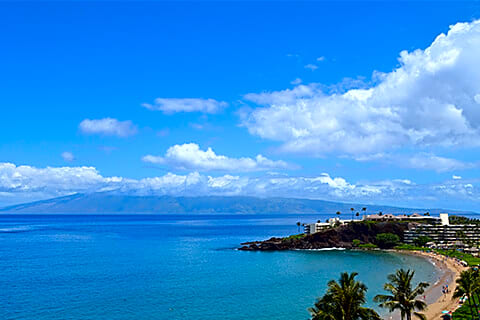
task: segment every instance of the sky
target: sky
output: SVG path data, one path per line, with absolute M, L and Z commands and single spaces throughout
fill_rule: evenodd
M 0 205 L 9 205 L 75 193 L 106 192 L 140 195 L 244 195 L 266 197 L 291 197 L 405 206 L 480 211 L 480 1 L 354 2 L 91 2 L 51 2 L 0 2 L 0 107 Z

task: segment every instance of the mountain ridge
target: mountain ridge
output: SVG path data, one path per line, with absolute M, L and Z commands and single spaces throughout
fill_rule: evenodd
M 337 211 L 347 214 L 351 213 L 350 208 L 354 207 L 360 212 L 362 207 L 366 207 L 368 213 L 381 211 L 387 213 L 401 213 L 428 212 L 435 214 L 446 212 L 459 214 L 476 213 L 471 211 L 451 210 L 432 208 L 407 208 L 383 205 L 349 203 L 320 200 L 293 198 L 261 198 L 245 196 L 209 196 L 191 197 L 185 196 L 181 197 L 167 196 L 139 196 L 104 193 L 92 193 L 90 194 L 76 194 L 44 200 L 14 205 L 0 208 L 0 213 L 35 214 L 256 214 L 282 213 L 289 214 L 313 214 L 318 213 L 333 214 Z

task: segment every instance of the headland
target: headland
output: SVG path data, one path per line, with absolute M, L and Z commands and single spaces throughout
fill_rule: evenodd
M 448 311 L 453 312 L 460 306 L 459 299 L 452 299 L 456 280 L 462 271 L 480 263 L 477 246 L 480 227 L 479 221 L 460 217 L 449 217 L 444 213 L 441 217 L 433 217 L 417 215 L 413 217 L 408 216 L 376 215 L 360 220 L 347 220 L 331 219 L 325 223 L 303 224 L 305 233 L 280 238 L 274 237 L 267 240 L 242 243 L 240 250 L 249 251 L 306 250 L 316 250 L 332 248 L 358 250 L 383 250 L 394 251 L 399 253 L 417 255 L 429 260 L 439 270 L 439 280 L 431 284 L 422 297 L 429 306 L 425 312 L 427 319 L 440 319 Z M 388 315 L 386 319 L 400 319 L 399 314 L 393 313 Z M 442 290 L 448 285 L 449 290 Z

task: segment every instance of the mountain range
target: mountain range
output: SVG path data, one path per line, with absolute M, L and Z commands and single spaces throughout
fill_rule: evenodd
M 284 213 L 289 214 L 312 214 L 316 213 L 333 214 L 339 211 L 343 213 L 350 213 L 352 207 L 361 212 L 361 208 L 366 207 L 368 213 L 376 212 L 393 213 L 403 213 L 407 214 L 416 212 L 420 213 L 429 212 L 434 215 L 444 211 L 454 214 L 472 214 L 473 212 L 460 211 L 431 208 L 407 208 L 379 205 L 372 205 L 292 198 L 262 198 L 238 196 L 213 196 L 191 197 L 156 196 L 136 196 L 105 193 L 92 193 L 90 194 L 77 194 L 0 208 L 0 213 L 21 214 L 256 214 Z

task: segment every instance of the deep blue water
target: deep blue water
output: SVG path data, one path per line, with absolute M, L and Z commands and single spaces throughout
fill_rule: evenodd
M 433 266 L 421 258 L 389 253 L 373 253 L 346 251 L 333 251 L 245 252 L 234 250 L 241 242 L 297 233 L 296 221 L 314 221 L 324 216 L 272 215 L 240 216 L 183 216 L 179 215 L 145 216 L 132 215 L 124 216 L 13 216 L 0 216 L 0 319 L 213 319 L 256 319 L 265 320 L 308 319 L 306 310 L 325 289 L 326 283 L 343 271 L 358 271 L 359 279 L 367 283 L 369 301 L 380 291 L 387 274 L 400 267 L 415 268 L 419 280 L 435 282 L 438 276 Z

